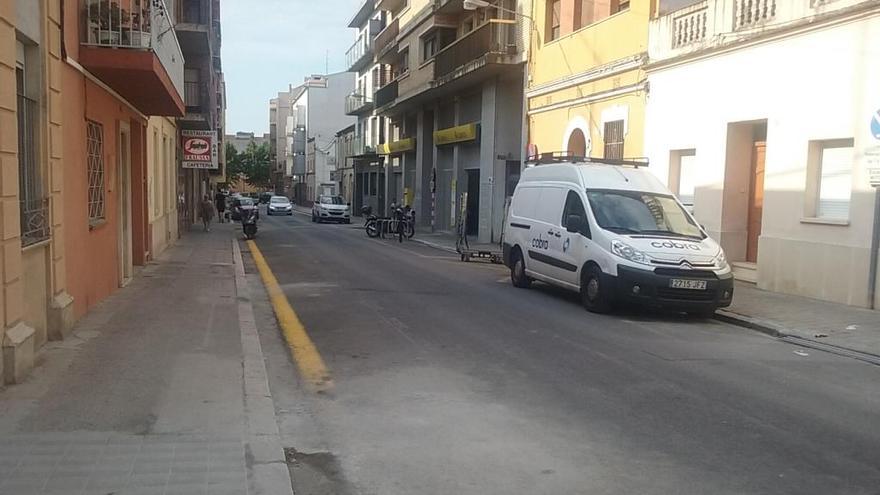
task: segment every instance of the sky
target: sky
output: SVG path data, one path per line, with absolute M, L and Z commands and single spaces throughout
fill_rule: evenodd
M 291 84 L 298 85 L 309 75 L 324 73 L 329 52 L 329 73 L 345 71 L 345 52 L 355 41 L 354 29 L 348 28 L 348 23 L 363 0 L 222 0 L 221 10 L 222 34 L 222 61 L 227 90 L 226 134 L 233 134 L 238 131 L 268 133 L 268 101 Z

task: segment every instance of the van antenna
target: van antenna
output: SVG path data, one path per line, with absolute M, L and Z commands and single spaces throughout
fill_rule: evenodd
M 629 182 L 629 179 L 620 171 L 618 167 L 613 167 L 616 172 L 627 182 Z

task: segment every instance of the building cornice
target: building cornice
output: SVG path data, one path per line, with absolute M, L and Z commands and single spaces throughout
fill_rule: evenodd
M 532 98 L 548 94 L 623 73 L 643 67 L 647 60 L 647 53 L 644 52 L 608 63 L 577 74 L 538 85 L 531 88 L 525 93 L 528 98 Z
M 528 115 L 532 115 L 569 107 L 591 103 L 598 101 L 647 90 L 648 86 L 647 80 L 643 80 L 638 83 L 596 93 L 583 97 L 571 99 L 556 103 L 528 110 Z

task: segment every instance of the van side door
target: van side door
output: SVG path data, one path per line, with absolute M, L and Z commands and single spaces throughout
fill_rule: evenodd
M 562 230 L 560 260 L 570 268 L 565 273 L 565 282 L 578 285 L 580 281 L 581 270 L 585 262 L 589 260 L 594 249 L 589 221 L 582 197 L 576 190 L 570 189 L 567 193 L 561 220 Z M 568 218 L 573 215 L 577 215 L 582 219 L 580 227 L 574 232 L 569 232 Z
M 566 191 L 565 187 L 548 185 L 541 188 L 541 192 L 538 204 L 535 210 L 535 219 L 530 234 L 530 241 L 528 245 L 528 258 L 527 267 L 541 275 L 562 283 L 568 278 L 565 274 L 570 268 L 563 263 L 560 258 L 562 254 L 562 228 L 559 221 L 564 204 Z

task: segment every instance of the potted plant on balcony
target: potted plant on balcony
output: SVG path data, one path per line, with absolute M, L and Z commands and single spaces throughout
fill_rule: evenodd
M 102 0 L 98 2 L 88 2 L 86 5 L 86 13 L 92 35 L 91 39 L 96 40 L 98 44 L 107 45 L 119 45 L 121 37 L 121 28 L 124 21 L 128 19 L 128 12 L 121 8 L 116 0 Z
M 149 1 L 139 0 L 133 0 L 134 11 L 131 16 L 131 26 L 123 34 L 130 39 L 126 40 L 130 46 L 148 48 L 151 44 L 151 21 Z

